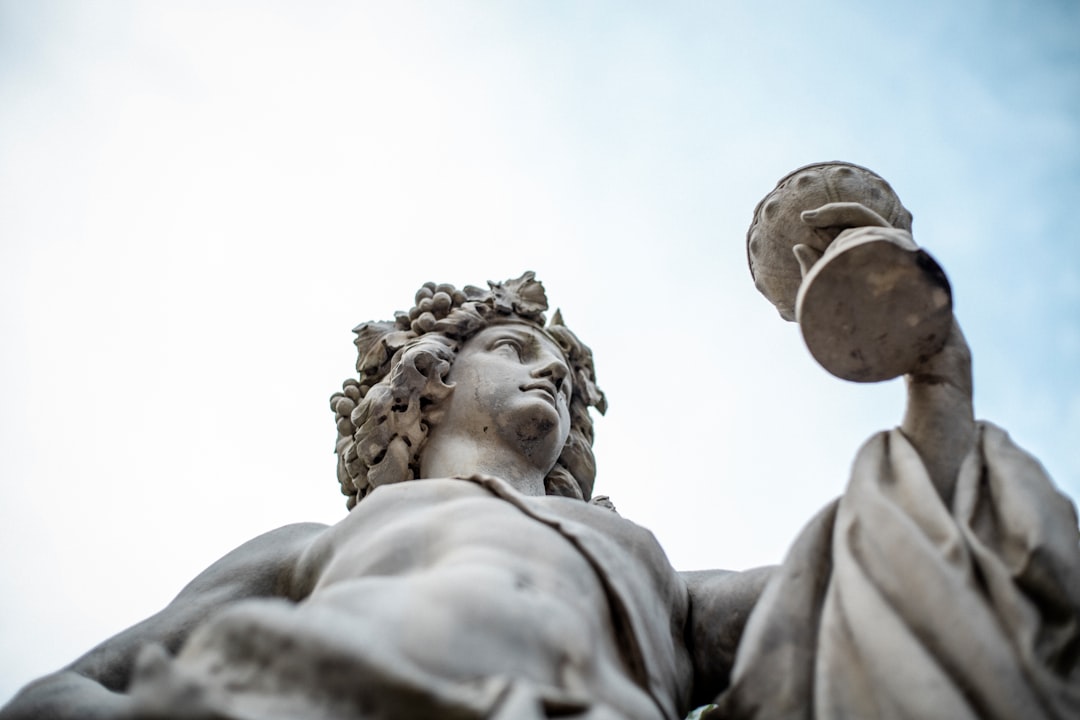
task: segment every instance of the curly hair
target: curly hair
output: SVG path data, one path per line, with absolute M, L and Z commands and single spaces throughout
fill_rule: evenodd
M 467 285 L 462 291 L 449 284 L 427 283 L 416 292 L 415 305 L 409 312 L 396 312 L 394 321 L 362 323 L 354 329 L 358 351 L 357 370 L 360 377 L 343 381 L 342 391 L 332 394 L 330 403 L 337 420 L 337 477 L 350 510 L 375 487 L 418 478 L 420 459 L 431 426 L 439 422 L 443 413 L 442 403 L 454 390 L 445 382 L 458 351 L 465 342 L 489 325 L 510 322 L 524 322 L 542 330 L 561 348 L 573 375 L 569 435 L 557 461 L 544 480 L 547 494 L 591 500 L 596 465 L 592 451 L 593 429 L 588 407 L 596 407 L 602 415 L 606 410 L 606 400 L 596 383 L 591 351 L 564 325 L 559 311 L 546 326 L 543 313 L 548 307 L 544 288 L 531 271 L 518 278 L 500 283 L 488 282 L 489 290 Z

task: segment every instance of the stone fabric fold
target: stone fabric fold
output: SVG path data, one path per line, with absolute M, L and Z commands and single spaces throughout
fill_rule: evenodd
M 1062 720 L 1080 717 L 1080 537 L 1074 505 L 1055 489 L 1042 467 L 996 426 L 980 422 L 976 445 L 962 465 L 951 509 L 941 501 L 916 450 L 899 429 L 873 436 L 859 451 L 845 495 L 825 509 L 805 528 L 752 613 L 738 652 L 731 685 L 706 718 L 1001 718 L 1044 718 Z

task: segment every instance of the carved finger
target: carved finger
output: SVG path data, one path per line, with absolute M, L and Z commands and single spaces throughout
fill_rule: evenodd
M 835 227 L 846 227 L 850 228 L 867 226 L 892 227 L 890 223 L 875 211 L 857 202 L 834 202 L 822 206 L 816 209 L 802 212 L 800 217 L 804 223 L 816 228 Z
M 792 250 L 799 264 L 802 277 L 806 277 L 812 267 L 823 255 L 822 251 L 805 244 L 800 243 L 795 245 Z

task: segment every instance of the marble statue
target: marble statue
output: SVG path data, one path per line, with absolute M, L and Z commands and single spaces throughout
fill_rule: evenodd
M 951 311 L 951 290 L 938 265 L 911 240 L 911 216 L 885 181 L 867 169 L 846 163 L 824 163 L 797 169 L 758 205 L 748 237 L 748 253 L 756 284 L 786 319 L 798 320 L 812 355 L 837 376 L 862 382 L 905 376 L 908 409 L 899 428 L 873 436 L 857 453 L 846 492 L 806 526 L 758 601 L 740 643 L 729 687 L 707 718 L 1080 718 L 1080 538 L 1074 505 L 1054 488 L 1040 464 L 993 424 L 974 420 L 970 352 Z
M 969 350 L 953 317 L 951 287 L 938 266 L 910 237 L 910 216 L 885 181 L 859 166 L 828 162 L 790 174 L 759 206 L 747 242 L 754 281 L 786 319 L 798 321 L 813 355 L 830 373 L 859 382 L 905 376 L 909 402 L 900 428 L 873 437 L 858 453 L 845 494 L 811 520 L 780 567 L 742 571 L 677 572 L 650 532 L 621 517 L 607 498 L 593 495 L 592 409 L 606 411 L 590 352 L 556 314 L 547 322 L 547 293 L 531 273 L 484 288 L 425 284 L 410 311 L 356 327 L 357 373 L 330 400 L 337 424 L 338 480 L 351 511 L 336 525 L 298 524 L 266 533 L 226 555 L 189 584 L 167 608 L 22 690 L 0 713 L 0 718 L 282 719 L 457 718 L 666 719 L 693 715 L 707 718 L 1080 717 L 1080 548 L 1075 511 L 1034 461 L 994 426 L 973 420 Z
M 532 273 L 485 288 L 427 284 L 418 291 L 414 308 L 390 321 L 357 326 L 358 374 L 330 399 L 338 427 L 338 477 L 351 512 L 333 527 L 311 524 L 284 527 L 241 545 L 195 579 L 163 611 L 97 647 L 68 667 L 29 685 L 0 713 L 0 717 L 315 719 L 386 718 L 677 718 L 723 691 L 740 631 L 770 571 L 677 573 L 650 532 L 620 517 L 608 500 L 591 494 L 595 472 L 589 407 L 604 412 L 607 400 L 596 384 L 591 351 L 555 316 L 546 324 L 547 295 Z

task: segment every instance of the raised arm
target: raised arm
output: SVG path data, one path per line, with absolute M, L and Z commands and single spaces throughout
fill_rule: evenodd
M 907 390 L 907 403 L 900 428 L 919 453 L 940 496 L 946 504 L 950 504 L 960 465 L 974 443 L 975 433 L 971 363 L 971 353 L 954 315 L 947 326 L 946 340 L 940 350 L 920 356 L 904 373 Z M 812 268 L 820 258 L 825 261 L 860 243 L 887 242 L 914 256 L 920 252 L 909 232 L 891 226 L 877 214 L 858 203 L 843 202 L 829 204 L 802 215 L 803 221 L 812 227 L 837 229 L 844 228 L 822 256 L 803 245 L 796 246 L 795 252 L 804 276 L 809 277 Z M 894 322 L 901 323 L 904 318 L 896 317 Z M 939 272 L 935 267 L 927 273 Z
M 970 350 L 959 326 L 954 317 L 949 338 L 941 351 L 927 359 L 905 376 L 907 391 L 907 403 L 901 429 L 918 451 L 940 496 L 947 505 L 951 504 L 953 494 L 961 463 L 974 444 L 976 431 L 973 406 L 973 394 Z
M 246 598 L 273 596 L 300 599 L 309 591 L 296 573 L 299 557 L 326 527 L 318 524 L 297 524 L 283 527 L 255 538 L 226 555 L 189 583 L 167 607 L 155 615 L 102 643 L 62 670 L 39 679 L 22 689 L 9 704 L 0 710 L 0 720 L 14 720 L 38 718 L 78 718 L 82 720 L 133 718 L 130 699 L 126 691 L 139 651 L 148 644 L 157 643 L 175 653 L 194 628 L 214 610 Z

